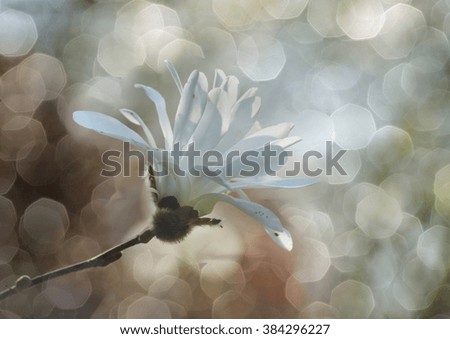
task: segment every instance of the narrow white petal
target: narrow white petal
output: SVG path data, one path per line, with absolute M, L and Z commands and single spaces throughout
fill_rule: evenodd
M 174 143 L 178 142 L 182 133 L 183 129 L 186 125 L 186 121 L 187 121 L 195 94 L 196 87 L 198 83 L 199 73 L 196 69 L 190 75 L 187 82 L 184 87 L 181 96 L 179 104 L 177 110 L 175 118 L 174 127 Z
M 284 149 L 293 145 L 301 141 L 302 141 L 302 139 L 301 137 L 293 136 L 292 137 L 288 137 L 281 139 L 276 140 L 272 142 L 272 145 L 282 147 L 280 148 Z
M 253 117 L 255 112 L 259 110 L 261 102 L 260 98 L 253 96 L 240 101 L 234 105 L 231 112 L 232 128 L 229 128 L 223 135 L 217 145 L 216 149 L 224 151 L 230 148 L 234 144 L 236 143 L 236 140 L 242 140 L 249 131 L 253 125 L 255 121 Z
M 290 178 L 271 176 L 255 176 L 257 177 L 240 178 L 229 183 L 229 185 L 233 190 L 251 188 L 266 188 L 270 187 L 275 188 L 298 188 L 308 186 L 319 182 L 317 180 L 309 178 Z
M 222 135 L 230 128 L 234 128 L 229 126 L 233 122 L 232 109 L 237 101 L 238 91 L 238 86 L 239 82 L 237 78 L 233 76 L 227 76 L 222 83 L 221 87 L 225 93 L 225 100 L 223 100 L 222 108 L 218 110 L 222 116 Z
M 229 150 L 239 150 L 243 152 L 247 150 L 257 150 L 264 147 L 267 143 L 276 141 L 274 140 L 285 138 L 289 133 L 293 126 L 293 123 L 281 123 L 281 124 L 270 126 L 262 129 L 248 136 L 234 144 Z M 219 151 L 224 152 L 228 149 L 218 148 Z
M 246 136 L 247 138 L 250 134 L 251 135 L 259 131 L 263 128 L 261 124 L 258 120 L 256 120 L 250 129 L 247 135 Z
M 252 87 L 254 88 L 250 88 L 239 98 L 238 103 L 250 97 L 254 97 L 256 95 L 257 89 L 256 87 Z
M 221 136 L 222 118 L 218 110 L 220 102 L 223 98 L 223 90 L 220 88 L 213 88 L 208 94 L 208 98 L 204 113 L 201 118 L 191 136 L 188 143 L 194 142 L 197 150 L 204 150 L 213 149 L 217 143 Z
M 143 150 L 147 150 L 151 147 L 142 137 L 118 120 L 105 114 L 89 111 L 77 111 L 73 113 L 73 120 L 81 126 L 90 129 L 107 136 L 127 142 Z
M 156 143 L 151 132 L 140 116 L 135 112 L 129 109 L 120 109 L 119 111 L 131 122 L 137 125 L 141 126 L 146 136 L 148 142 L 151 147 L 156 149 L 157 147 Z
M 261 130 L 256 132 L 249 136 L 250 137 L 258 136 L 263 135 L 269 135 L 274 137 L 277 139 L 286 138 L 294 126 L 294 124 L 285 122 L 286 123 L 281 123 L 276 125 L 272 125 L 262 129 Z
M 231 186 L 228 183 L 223 175 L 213 176 L 208 176 L 206 175 L 201 178 L 206 178 L 206 179 L 211 181 L 223 187 L 228 190 L 232 190 Z M 205 167 L 197 167 L 197 169 L 203 173 L 205 173 Z M 209 170 L 213 170 L 214 169 L 208 168 Z
M 292 237 L 288 231 L 284 229 L 278 217 L 270 210 L 258 204 L 248 200 L 235 198 L 224 194 L 206 194 L 200 198 L 194 208 L 200 211 L 210 213 L 216 201 L 223 201 L 235 206 L 245 213 L 252 217 L 263 225 L 266 231 L 273 240 L 280 246 L 289 251 L 292 249 L 293 245 Z
M 228 149 L 224 151 L 220 149 L 219 150 L 224 153 L 224 159 L 226 154 L 232 151 L 239 150 L 241 154 L 246 151 L 255 150 L 257 151 L 264 148 L 264 146 L 276 140 L 276 137 L 269 135 L 261 135 L 257 136 L 246 137 L 245 139 L 241 140 Z
M 192 201 L 194 201 L 204 194 L 216 193 L 220 193 L 231 190 L 228 185 L 228 183 L 221 178 L 216 179 L 212 177 L 200 176 L 202 177 L 198 177 L 192 178 L 191 193 L 190 195 L 191 201 L 188 205 L 192 205 Z
M 137 113 L 129 109 L 119 109 L 120 113 L 129 121 L 134 124 L 139 126 L 141 125 L 138 118 L 136 117 L 138 116 Z
M 278 139 L 280 135 L 285 135 L 292 128 L 292 124 L 288 123 L 285 123 L 273 126 L 270 126 L 248 136 L 227 149 L 216 147 L 216 149 L 224 154 L 225 163 L 224 168 L 225 170 L 227 166 L 231 166 L 233 173 L 227 173 L 227 175 L 233 177 L 238 176 L 241 170 L 249 169 L 248 167 L 244 168 L 245 164 L 241 161 L 241 157 L 231 157 L 232 152 L 238 150 L 240 155 L 248 151 L 254 151 L 258 152 L 256 157 L 252 157 L 252 161 L 258 162 L 260 169 L 264 169 L 265 163 L 265 158 L 261 156 L 261 153 L 267 145 L 271 144 L 271 150 L 275 151 L 276 155 L 271 158 L 271 169 L 275 171 L 282 167 L 283 163 L 280 162 L 278 157 L 283 150 L 288 146 L 301 140 L 297 137 L 291 137 L 282 139 Z
M 170 72 L 175 83 L 181 95 L 183 88 L 183 87 L 179 76 L 174 66 L 169 60 L 166 60 L 164 61 L 167 67 Z
M 216 88 L 221 87 L 226 78 L 226 74 L 221 70 L 220 69 L 216 69 L 215 71 L 215 75 L 213 83 L 213 88 Z
M 174 143 L 180 142 L 181 148 L 186 145 L 201 118 L 205 108 L 207 100 L 207 95 L 208 85 L 206 77 L 203 73 L 199 73 L 198 71 L 193 71 L 190 76 L 187 83 L 183 89 L 182 95 L 180 100 L 175 119 L 174 130 Z
M 275 172 L 282 168 L 285 164 L 289 154 L 287 152 L 283 153 L 286 148 L 300 141 L 302 139 L 298 137 L 290 137 L 282 139 L 277 139 L 273 140 L 273 137 L 261 135 L 256 137 L 245 139 L 239 144 L 234 146 L 229 152 L 236 149 L 241 151 L 240 155 L 242 156 L 245 151 L 254 151 L 258 156 L 253 156 L 249 159 L 253 162 L 252 168 L 258 167 L 259 171 L 256 175 L 258 176 L 266 173 L 270 170 Z M 243 175 L 241 171 L 253 171 L 253 169 L 243 163 L 243 157 L 230 157 L 231 161 L 229 160 L 227 156 L 224 156 L 226 165 L 224 167 L 225 171 L 227 166 L 232 168 L 232 174 L 228 168 L 227 177 L 239 177 Z M 270 145 L 270 149 L 273 153 L 269 159 L 265 158 L 262 153 L 268 145 Z M 268 164 L 271 168 L 266 168 Z M 267 162 L 269 160 L 269 165 Z
M 239 80 L 234 76 L 227 76 L 228 80 L 226 84 L 225 89 L 229 94 L 229 97 L 230 103 L 234 104 L 237 100 L 238 98 L 238 94 Z
M 173 139 L 173 134 L 172 129 L 169 118 L 167 114 L 166 108 L 166 104 L 164 99 L 159 92 L 150 87 L 139 84 L 135 84 L 135 88 L 142 88 L 145 92 L 148 97 L 153 101 L 156 107 L 157 112 L 161 128 L 163 134 L 165 139 L 165 149 L 171 149 L 173 145 L 172 143 Z

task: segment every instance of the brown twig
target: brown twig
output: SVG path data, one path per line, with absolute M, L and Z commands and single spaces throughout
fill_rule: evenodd
M 54 278 L 62 276 L 71 273 L 94 267 L 104 267 L 120 259 L 122 255 L 122 251 L 138 244 L 143 244 L 149 242 L 155 235 L 152 229 L 146 229 L 134 238 L 118 245 L 100 254 L 85 261 L 68 266 L 31 278 L 25 275 L 18 278 L 13 286 L 0 292 L 0 301 L 25 289 L 36 285 Z

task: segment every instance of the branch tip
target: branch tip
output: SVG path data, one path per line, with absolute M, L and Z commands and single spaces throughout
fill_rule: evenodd
M 0 301 L 27 288 L 58 277 L 90 268 L 97 267 L 104 267 L 118 260 L 122 257 L 122 251 L 126 249 L 139 244 L 148 243 L 155 235 L 153 229 L 147 229 L 132 239 L 115 246 L 104 252 L 87 260 L 68 266 L 60 268 L 32 278 L 26 275 L 20 276 L 16 281 L 14 285 L 0 292 Z

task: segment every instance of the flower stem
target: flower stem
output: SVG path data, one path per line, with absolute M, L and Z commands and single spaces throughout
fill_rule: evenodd
M 146 229 L 134 238 L 120 244 L 96 256 L 81 262 L 39 275 L 33 278 L 25 275 L 18 278 L 13 286 L 0 292 L 0 301 L 25 289 L 36 285 L 54 278 L 62 276 L 71 273 L 95 267 L 104 267 L 120 259 L 122 255 L 122 251 L 138 244 L 148 243 L 155 235 L 152 229 Z

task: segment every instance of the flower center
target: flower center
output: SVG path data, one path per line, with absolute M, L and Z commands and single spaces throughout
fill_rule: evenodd
M 218 225 L 222 220 L 211 218 L 199 218 L 199 212 L 190 206 L 181 206 L 175 196 L 166 196 L 159 200 L 158 205 L 158 211 L 154 214 L 153 222 L 155 234 L 158 239 L 169 242 L 178 242 L 184 239 L 194 226 L 201 225 Z

